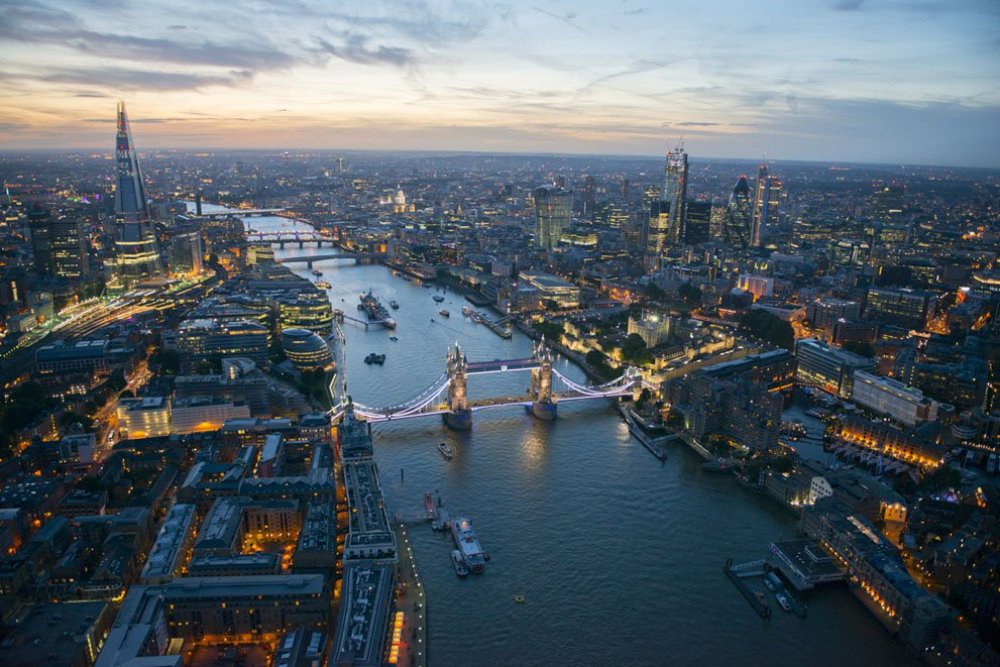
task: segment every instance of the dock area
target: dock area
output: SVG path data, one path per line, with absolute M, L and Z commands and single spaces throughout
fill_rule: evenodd
M 765 596 L 759 595 L 743 580 L 745 577 L 758 576 L 764 572 L 763 565 L 764 561 L 734 566 L 733 561 L 729 557 L 723 567 L 723 571 L 734 584 L 739 591 L 761 618 L 766 620 L 770 618 L 772 609 Z M 757 566 L 752 569 L 748 566 Z M 756 573 L 759 566 L 759 574 Z
M 700 456 L 707 461 L 715 460 L 716 457 L 708 450 L 689 435 L 685 434 L 678 434 L 678 437 Z
M 627 423 L 630 434 L 634 437 L 661 462 L 667 460 L 667 455 L 664 445 L 679 438 L 678 434 L 674 433 L 658 436 L 649 436 L 645 431 L 643 426 L 628 407 L 619 403 L 618 408 L 619 413 Z
M 427 598 L 417 570 L 406 526 L 397 522 L 393 527 L 399 551 L 396 604 L 397 613 L 402 612 L 402 625 L 397 646 L 397 666 L 402 667 L 426 667 L 428 654 Z

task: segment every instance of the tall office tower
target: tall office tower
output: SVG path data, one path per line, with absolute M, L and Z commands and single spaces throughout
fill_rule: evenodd
M 671 211 L 669 241 L 676 244 L 683 237 L 684 217 L 686 210 L 686 193 L 688 173 L 688 158 L 681 144 L 673 150 L 668 151 L 666 158 L 664 186 L 662 199 L 670 204 Z
M 711 201 L 695 201 L 687 203 L 686 219 L 683 240 L 686 245 L 695 245 L 708 242 L 710 238 L 710 232 L 712 221 L 712 212 L 713 206 Z
M 782 192 L 782 182 L 777 178 L 770 175 L 767 164 L 761 163 L 754 194 L 751 233 L 751 247 L 761 247 L 768 230 L 777 224 L 777 220 Z
M 572 193 L 557 187 L 543 186 L 533 190 L 536 218 L 535 246 L 541 248 L 550 250 L 558 246 L 564 228 L 568 227 L 570 223 L 572 206 Z
M 51 243 L 52 233 L 51 229 L 52 217 L 48 209 L 40 207 L 32 207 L 28 212 L 28 225 L 31 232 L 32 246 L 36 272 L 40 275 L 54 275 L 54 268 L 52 258 L 52 248 Z
M 188 275 L 199 275 L 203 269 L 203 253 L 201 235 L 196 231 L 175 235 L 171 240 L 170 251 L 170 271 L 173 276 Z
M 33 207 L 28 212 L 28 220 L 31 233 L 36 272 L 40 275 L 76 280 L 88 274 L 88 259 L 87 240 L 83 223 L 77 215 L 60 213 L 53 215 L 47 208 Z
M 152 225 L 141 173 L 123 101 L 119 101 L 117 111 L 116 162 L 116 183 L 115 196 L 117 275 L 113 282 L 126 288 L 150 279 L 163 277 L 162 263 Z
M 88 275 L 89 271 L 89 244 L 84 221 L 77 211 L 56 214 L 51 223 L 51 243 L 52 273 L 57 277 L 72 280 L 78 280 Z
M 665 201 L 654 201 L 651 205 L 649 215 L 644 224 L 642 230 L 643 267 L 647 270 L 654 270 L 658 268 L 661 255 L 668 241 L 670 229 L 670 203 Z
M 727 205 L 726 214 L 725 235 L 727 243 L 736 247 L 745 248 L 749 246 L 752 232 L 752 199 L 751 192 L 746 175 L 741 175 L 731 194 Z

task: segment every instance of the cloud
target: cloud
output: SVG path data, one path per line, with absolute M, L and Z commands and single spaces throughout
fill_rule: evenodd
M 342 43 L 338 45 L 326 39 L 320 38 L 317 42 L 322 52 L 350 62 L 362 64 L 374 64 L 383 63 L 400 67 L 413 64 L 415 59 L 411 50 L 406 48 L 380 45 L 375 47 L 368 47 L 369 38 L 363 35 L 355 34 L 347 34 L 342 38 Z
M 582 32 L 584 29 L 573 21 L 579 16 L 575 13 L 571 12 L 564 14 L 559 14 L 534 6 L 530 7 L 535 11 L 544 15 L 555 19 L 562 22 L 570 27 Z
M 252 80 L 252 72 L 245 70 L 238 70 L 219 75 L 208 75 L 187 73 L 105 67 L 93 67 L 91 68 L 73 68 L 53 69 L 35 78 L 44 82 L 78 85 L 92 87 L 108 87 L 124 90 L 153 90 L 162 91 L 192 89 L 214 86 L 233 87 Z

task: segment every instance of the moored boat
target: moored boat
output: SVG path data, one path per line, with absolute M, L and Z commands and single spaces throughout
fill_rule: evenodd
M 775 594 L 775 597 L 778 603 L 785 612 L 791 612 L 792 608 L 788 599 L 783 593 L 780 592 Z
M 453 538 L 461 554 L 463 560 L 472 573 L 480 573 L 484 571 L 485 563 L 485 555 L 472 528 L 471 521 L 465 517 L 456 517 L 451 522 L 451 530 Z
M 461 551 L 456 549 L 451 552 L 451 556 L 456 575 L 463 578 L 469 574 L 469 569 L 463 559 Z

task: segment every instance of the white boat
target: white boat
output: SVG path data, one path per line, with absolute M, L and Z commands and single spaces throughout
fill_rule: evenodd
M 447 460 L 453 459 L 454 455 L 454 450 L 448 445 L 444 442 L 440 442 L 438 446 L 438 450 L 443 457 Z
M 451 530 L 453 538 L 462 556 L 463 560 L 472 573 L 480 573 L 484 571 L 486 556 L 479 543 L 469 519 L 465 517 L 455 517 L 451 523 Z
M 783 593 L 776 593 L 775 597 L 778 603 L 785 612 L 791 612 L 792 610 L 790 603 L 787 598 Z

